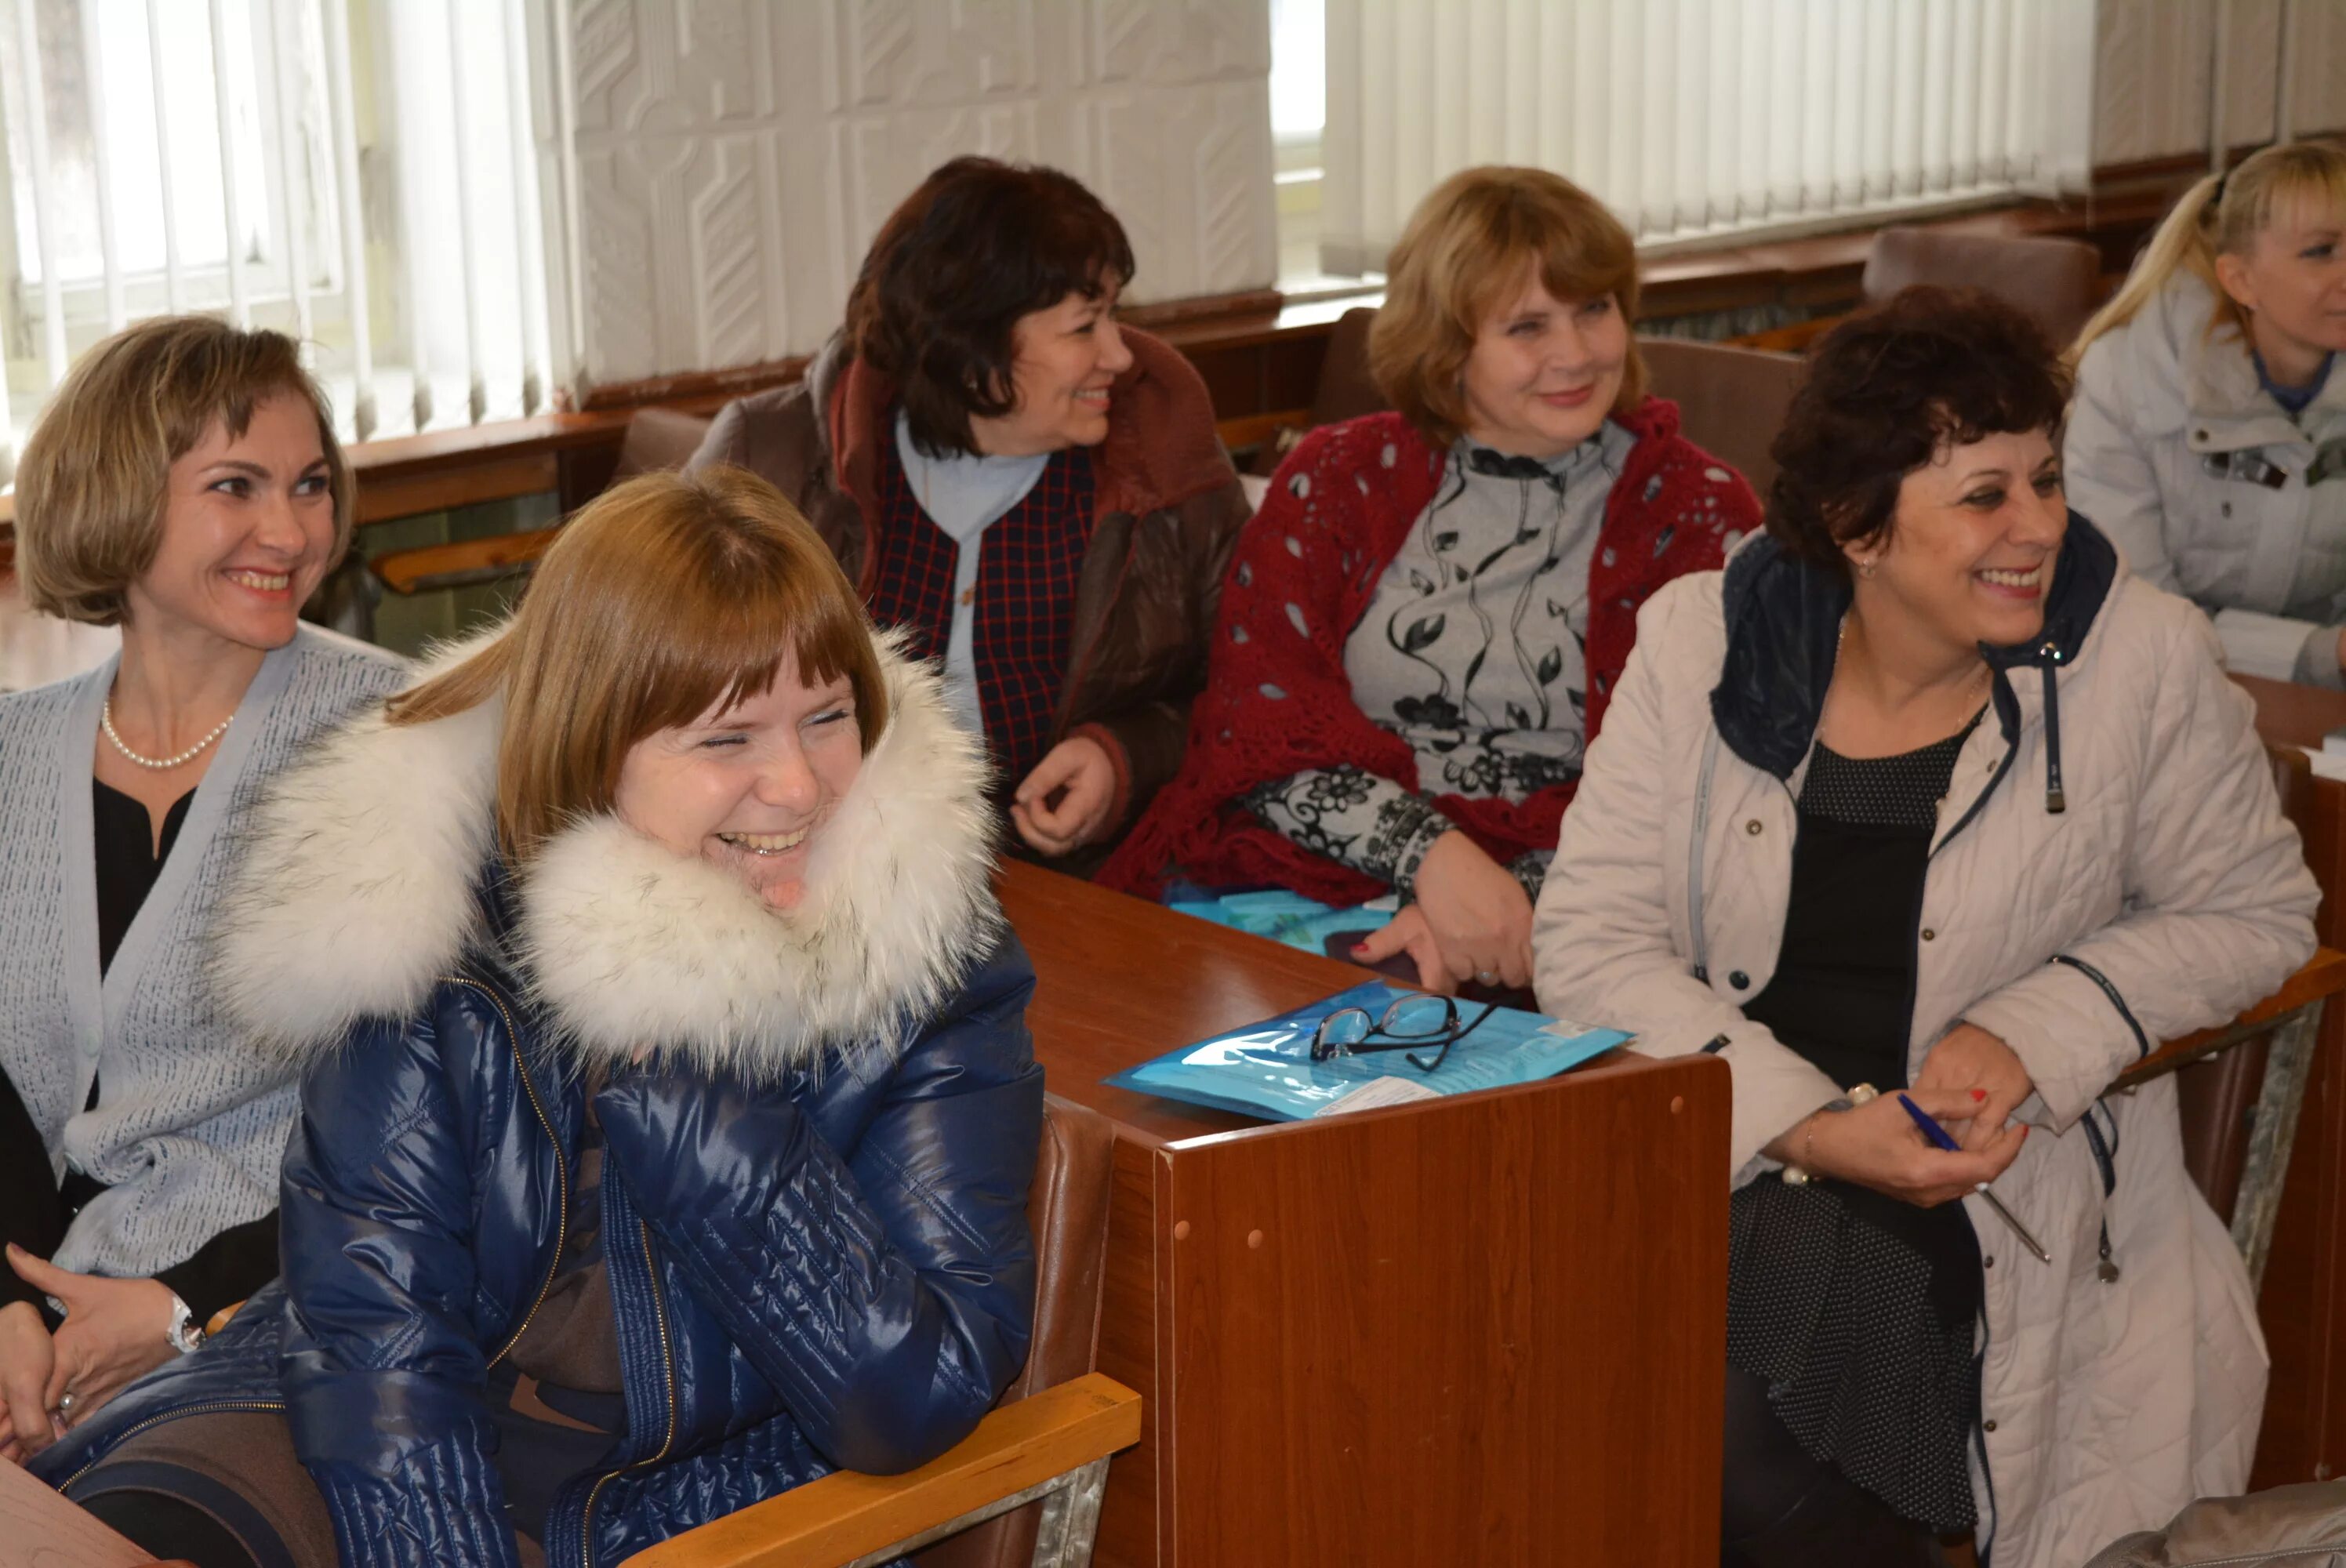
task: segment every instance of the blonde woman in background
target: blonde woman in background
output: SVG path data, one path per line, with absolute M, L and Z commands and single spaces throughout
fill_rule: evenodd
M 2311 141 L 2264 148 L 2223 177 L 2202 179 L 2167 219 L 2123 288 L 2080 335 L 2076 398 L 2066 430 L 2065 471 L 2071 504 L 2106 532 L 2142 577 L 2190 598 L 2213 616 L 2229 666 L 2238 672 L 2346 688 L 2346 375 L 2334 372 L 2346 340 L 2346 148 Z

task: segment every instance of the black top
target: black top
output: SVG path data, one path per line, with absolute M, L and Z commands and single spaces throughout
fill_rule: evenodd
M 1770 1407 L 1811 1456 L 1825 1459 L 1906 1518 L 1951 1532 L 1974 1525 L 1967 1452 L 1979 1406 L 1972 1330 L 1984 1294 L 1978 1245 L 1960 1202 L 1922 1209 L 1869 1189 L 1822 1177 L 1800 1187 L 1765 1177 L 1737 1190 L 1730 1204 L 1729 1365 L 1766 1380 Z M 1971 726 L 1943 742 L 1896 757 L 1851 760 L 1816 742 L 1800 796 L 1790 892 L 1779 963 L 1770 985 L 1743 1010 L 1844 1088 L 1866 1082 L 1886 1092 L 1904 1087 L 1924 881 L 1940 807 Z
M 1923 882 L 1938 808 L 1971 727 L 1933 746 L 1888 759 L 1850 759 L 1817 742 L 1800 798 L 1790 892 L 1779 964 L 1769 986 L 1743 1009 L 1844 1088 L 1866 1082 L 1884 1090 L 1907 1086 L 1906 1056 Z
M 93 779 L 94 859 L 101 976 L 107 970 L 168 860 L 194 799 L 192 789 L 173 803 L 163 820 L 160 854 L 155 851 L 154 822 L 143 802 Z M 242 1299 L 278 1273 L 278 1217 L 273 1213 L 218 1233 L 191 1257 L 158 1273 L 157 1278 L 185 1301 L 199 1325 L 219 1308 Z M 78 1212 L 107 1186 L 70 1165 L 53 1193 L 15 1192 L 16 1181 L 8 1178 L 7 1207 L 16 1213 L 6 1227 L 9 1237 L 42 1257 L 50 1255 Z M 0 1084 L 0 1124 L 10 1120 L 5 1112 L 29 1125 L 11 1088 Z M 0 1282 L 0 1299 L 39 1299 L 37 1292 L 9 1289 L 12 1275 Z M 95 1076 L 84 1109 L 95 1110 L 100 1102 L 100 1085 Z
M 161 829 L 159 852 L 155 852 L 153 822 L 143 802 L 93 779 L 93 807 L 99 956 L 102 976 L 158 877 L 188 815 L 195 793 L 192 789 L 169 806 Z

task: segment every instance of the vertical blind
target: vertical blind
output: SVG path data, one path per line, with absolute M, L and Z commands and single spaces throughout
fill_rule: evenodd
M 44 397 L 90 344 L 139 319 L 193 309 L 292 333 L 332 396 L 343 437 L 362 439 L 539 411 L 551 385 L 537 190 L 519 0 L 406 0 L 361 12 L 373 25 L 353 36 L 352 0 L 5 0 L 15 15 L 0 34 L 0 71 L 13 220 L 6 230 L 9 419 L 0 422 L 0 479 Z
M 1963 202 L 2023 190 L 2082 188 L 2087 171 L 2094 7 L 2084 0 L 1327 0 L 1327 124 L 1323 134 L 1322 264 L 1331 273 L 1377 270 L 1417 200 L 1453 171 L 1484 162 L 1551 168 L 1594 192 L 1647 245 L 1697 240 Z

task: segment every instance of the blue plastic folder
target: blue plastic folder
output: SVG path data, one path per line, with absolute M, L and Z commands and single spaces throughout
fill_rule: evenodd
M 1273 1120 L 1298 1120 L 1330 1113 L 1349 1096 L 1367 1091 L 1370 1104 L 1466 1092 L 1543 1080 L 1628 1041 L 1628 1035 L 1502 1007 L 1458 1043 L 1437 1071 L 1427 1074 L 1407 1062 L 1405 1051 L 1382 1051 L 1313 1063 L 1309 1053 L 1320 1021 L 1339 1009 L 1355 1005 L 1380 1018 L 1394 1000 L 1414 993 L 1376 980 L 1233 1033 L 1186 1046 L 1106 1079 L 1112 1085 Z M 1471 1023 L 1481 1013 L 1483 1003 L 1460 1003 L 1461 1023 Z M 1430 1058 L 1437 1045 L 1417 1052 Z

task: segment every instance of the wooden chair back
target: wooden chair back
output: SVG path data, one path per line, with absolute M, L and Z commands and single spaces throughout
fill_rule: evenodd
M 1044 1133 L 1028 1207 L 1038 1269 L 1034 1335 L 1027 1364 L 1002 1399 L 1006 1406 L 1093 1371 L 1097 1348 L 1107 1245 L 1114 1137 L 1109 1123 L 1096 1111 L 1046 1095 Z M 1033 1562 L 1043 1505 L 1032 1502 L 923 1551 L 913 1560 L 923 1568 L 1024 1568 Z
M 1884 300 L 1914 283 L 1981 288 L 2029 315 L 2042 326 L 2056 347 L 2066 347 L 2101 302 L 2101 253 L 2089 243 L 2066 239 L 1967 233 L 1943 229 L 1893 226 L 1881 229 L 1872 241 L 1860 288 L 1867 303 Z
M 2271 1042 L 2269 1034 L 2259 1034 L 2179 1070 L 2176 1074 L 2186 1167 L 2216 1213 L 2229 1224 L 2234 1217 Z M 2304 832 L 2312 803 L 2312 778 L 2305 756 L 2294 748 L 2276 747 L 2268 750 L 2284 814 Z
M 1652 392 L 1678 403 L 1684 437 L 1742 473 L 1763 502 L 1777 469 L 1770 449 L 1781 425 L 1801 373 L 1801 361 L 1795 355 L 1688 339 L 1640 337 L 1637 344 L 1649 372 Z

